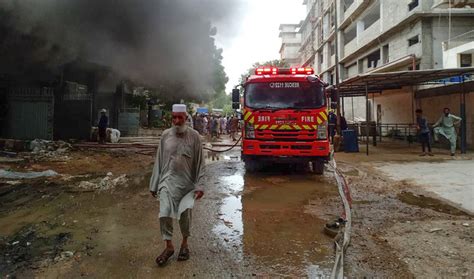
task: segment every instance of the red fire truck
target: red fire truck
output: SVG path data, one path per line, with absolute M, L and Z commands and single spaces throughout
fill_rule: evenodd
M 282 69 L 274 67 L 257 68 L 254 75 L 249 76 L 244 85 L 243 105 L 242 116 L 243 120 L 242 145 L 242 157 L 248 170 L 254 171 L 267 162 L 297 164 L 305 169 L 311 161 L 314 173 L 323 174 L 325 164 L 329 158 L 330 152 L 330 145 L 328 137 L 328 114 L 326 105 L 325 84 L 315 75 L 313 68 L 300 68 Z M 235 90 L 233 100 L 237 99 Z

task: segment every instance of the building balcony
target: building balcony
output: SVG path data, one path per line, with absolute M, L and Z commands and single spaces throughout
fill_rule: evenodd
M 354 0 L 352 4 L 348 7 L 347 7 L 346 11 L 344 11 L 343 15 L 342 13 L 339 19 L 340 26 L 343 27 L 350 23 L 351 22 L 350 18 L 354 19 L 364 11 L 366 7 L 370 4 L 370 0 Z
M 357 38 L 354 38 L 353 40 L 348 43 L 344 46 L 344 50 L 343 57 L 347 56 L 352 53 L 356 51 L 358 48 Z
M 357 35 L 357 39 L 358 45 L 359 47 L 363 46 L 378 37 L 381 33 L 381 22 L 382 21 L 378 20 L 375 22 L 361 33 Z
M 294 38 L 282 38 L 282 43 L 285 44 L 301 44 L 301 39 L 300 37 L 296 37 Z

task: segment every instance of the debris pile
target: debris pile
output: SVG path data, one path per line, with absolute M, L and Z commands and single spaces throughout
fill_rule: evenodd
M 72 145 L 66 142 L 62 141 L 52 141 L 37 139 L 34 140 L 30 142 L 30 149 L 33 155 L 34 155 L 42 157 L 55 157 L 61 155 L 63 155 L 68 152 L 72 149 Z
M 114 189 L 119 186 L 127 186 L 128 180 L 126 176 L 126 174 L 124 174 L 113 179 L 113 175 L 110 171 L 104 178 L 91 181 L 81 181 L 78 186 L 80 188 L 87 190 L 109 190 Z

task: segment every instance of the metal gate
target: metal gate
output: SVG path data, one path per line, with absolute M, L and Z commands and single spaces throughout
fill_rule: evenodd
M 140 110 L 137 108 L 130 108 L 126 109 L 122 109 L 119 111 L 118 120 L 118 128 L 121 133 L 121 135 L 126 136 L 137 136 L 138 134 L 139 126 L 140 114 Z
M 54 89 L 52 88 L 42 87 L 44 88 L 11 88 L 8 93 L 7 104 L 7 112 L 5 134 L 7 138 L 20 139 L 35 139 L 37 138 L 51 140 L 53 139 L 54 96 Z
M 55 97 L 54 129 L 54 138 L 66 140 L 71 139 L 76 139 L 85 140 L 90 138 L 92 119 L 92 101 L 91 96 L 88 90 L 87 86 L 72 82 L 66 81 L 62 89 L 58 91 Z

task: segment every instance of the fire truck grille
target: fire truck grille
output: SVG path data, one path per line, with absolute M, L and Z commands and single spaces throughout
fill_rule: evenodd
M 307 142 L 314 141 L 317 137 L 317 133 L 314 131 L 282 131 L 268 130 L 265 130 L 261 131 L 256 131 L 256 137 L 259 139 L 265 140 L 280 141 L 296 141 Z
M 312 146 L 310 145 L 292 145 L 288 147 L 294 150 L 311 150 Z M 260 148 L 262 149 L 271 150 L 275 150 L 280 149 L 283 147 L 280 145 L 272 145 L 268 144 L 270 145 L 260 145 Z M 288 148 L 287 146 L 286 148 Z

